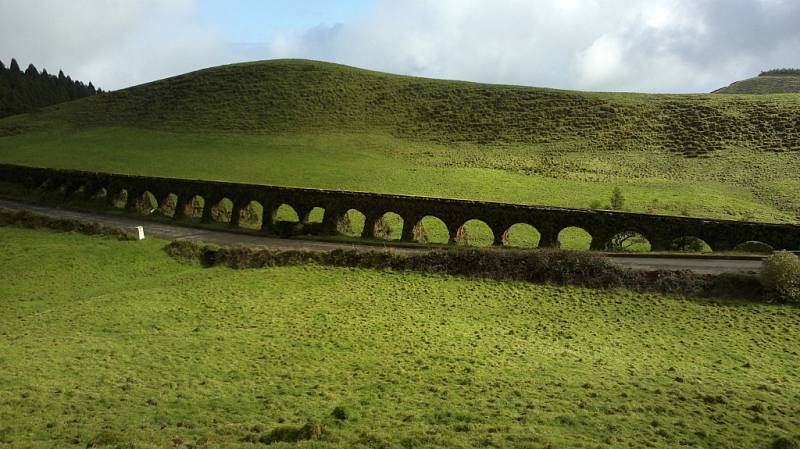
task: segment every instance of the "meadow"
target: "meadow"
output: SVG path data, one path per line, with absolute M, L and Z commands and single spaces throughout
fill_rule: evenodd
M 0 310 L 0 448 L 65 447 L 223 447 L 399 447 L 454 448 L 487 447 L 532 448 L 663 447 L 768 448 L 780 438 L 795 438 L 800 428 L 800 309 L 791 306 L 725 301 L 703 301 L 667 296 L 309 265 L 255 270 L 207 269 L 170 259 L 162 250 L 165 242 L 153 240 L 139 242 L 1 227 Z

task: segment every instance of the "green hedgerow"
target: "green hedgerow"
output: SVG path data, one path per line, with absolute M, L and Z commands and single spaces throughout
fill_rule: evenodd
M 775 292 L 783 299 L 790 302 L 800 303 L 800 258 L 789 252 L 785 251 L 781 251 L 776 253 L 765 260 L 763 269 L 761 275 L 761 281 L 765 287 Z

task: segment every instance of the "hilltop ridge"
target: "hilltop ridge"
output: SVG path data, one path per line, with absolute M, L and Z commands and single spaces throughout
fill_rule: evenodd
M 735 82 L 728 86 L 714 91 L 714 93 L 725 94 L 771 94 L 794 93 L 800 93 L 800 69 L 777 69 L 762 72 L 759 76 L 740 81 Z

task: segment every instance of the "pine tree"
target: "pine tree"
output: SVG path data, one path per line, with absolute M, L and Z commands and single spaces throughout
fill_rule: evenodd
M 78 80 L 74 81 L 60 70 L 57 77 L 49 74 L 45 68 L 40 73 L 33 64 L 29 65 L 23 74 L 20 70 L 19 65 L 16 60 L 12 59 L 9 69 L 0 60 L 0 118 L 11 115 L 32 111 L 38 108 L 95 94 L 99 91 L 92 83 L 86 84 Z

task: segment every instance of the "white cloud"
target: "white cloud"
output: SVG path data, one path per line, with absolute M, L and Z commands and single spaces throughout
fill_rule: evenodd
M 800 57 L 795 50 L 800 40 L 800 3 L 793 0 L 528 0 L 457 1 L 449 0 L 412 0 L 400 2 L 386 0 L 379 3 L 375 13 L 356 23 L 318 28 L 298 36 L 280 36 L 276 39 L 285 51 L 264 52 L 268 56 L 292 56 L 328 60 L 386 71 L 434 77 L 593 90 L 628 90 L 682 92 L 700 92 L 709 91 L 773 66 L 800 66 Z
M 222 34 L 213 28 L 199 25 L 195 20 L 195 5 L 193 0 L 101 0 L 74 2 L 59 0 L 38 0 L 34 1 L 0 0 L 1 23 L 0 30 L 0 58 L 7 63 L 13 56 L 23 65 L 30 63 L 56 73 L 60 68 L 73 78 L 92 81 L 102 88 L 113 89 L 152 80 L 225 61 L 229 58 L 230 53 Z
M 404 0 L 381 0 L 359 19 L 334 25 L 321 24 L 298 34 L 276 34 L 268 42 L 236 44 L 227 41 L 222 29 L 198 20 L 196 0 L 86 0 L 77 4 L 60 0 L 0 0 L 0 60 L 16 56 L 24 65 L 31 61 L 52 71 L 62 68 L 76 78 L 93 80 L 103 88 L 117 88 L 209 66 L 241 60 L 298 57 L 331 61 L 384 71 L 432 77 L 593 90 L 691 92 L 709 91 L 765 69 L 780 66 L 800 66 L 800 3 L 796 0 Z

